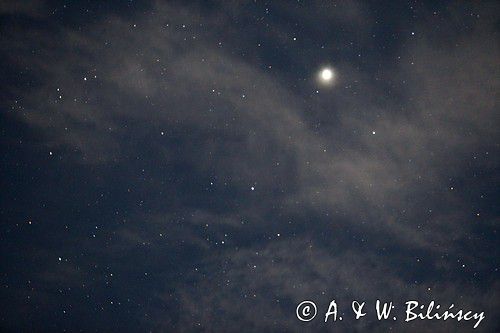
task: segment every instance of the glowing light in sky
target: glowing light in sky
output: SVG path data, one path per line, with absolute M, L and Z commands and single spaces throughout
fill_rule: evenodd
M 330 67 L 325 67 L 319 70 L 318 76 L 319 82 L 323 85 L 332 85 L 335 81 L 335 74 L 334 70 Z

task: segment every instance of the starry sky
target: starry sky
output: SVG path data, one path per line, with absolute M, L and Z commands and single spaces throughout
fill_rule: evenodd
M 0 237 L 0 327 L 2 331 L 207 332 L 290 332 L 343 330 L 348 331 L 471 331 L 471 323 L 442 322 L 354 320 L 326 324 L 320 320 L 302 324 L 295 316 L 296 305 L 304 299 L 312 299 L 323 309 L 334 298 L 347 312 L 351 300 L 430 301 L 483 311 L 487 317 L 476 331 L 499 331 L 499 239 L 499 126 L 498 105 L 500 86 L 499 2 L 343 1 L 169 1 L 48 1 L 3 1 L 0 5 L 0 142 L 1 146 Z M 322 81 L 320 73 L 327 67 L 333 77 Z

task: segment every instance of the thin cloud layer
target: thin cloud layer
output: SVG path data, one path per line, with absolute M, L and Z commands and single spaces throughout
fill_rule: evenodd
M 267 8 L 283 16 L 275 22 L 247 14 L 248 5 L 153 4 L 144 11 L 99 16 L 88 26 L 65 25 L 17 7 L 6 6 L 1 15 L 14 21 L 1 29 L 9 36 L 2 40 L 6 79 L 2 84 L 2 105 L 9 123 L 23 129 L 23 139 L 12 130 L 3 135 L 4 148 L 30 151 L 32 156 L 43 157 L 40 175 L 26 162 L 21 169 L 38 175 L 39 183 L 31 204 L 20 198 L 28 194 L 24 188 L 1 202 L 19 202 L 1 213 L 9 220 L 2 250 L 11 252 L 5 266 L 2 326 L 15 330 L 19 318 L 29 316 L 27 329 L 140 329 L 189 331 L 298 331 L 330 328 L 320 320 L 306 327 L 295 318 L 295 305 L 311 297 L 326 307 L 332 298 L 348 306 L 351 299 L 434 300 L 487 311 L 488 317 L 480 328 L 494 331 L 498 305 L 496 213 L 494 180 L 498 162 L 498 44 L 491 40 L 497 21 L 487 3 L 475 9 L 480 19 L 470 19 L 470 30 L 457 32 L 454 19 L 442 19 L 439 32 L 426 27 L 437 16 L 431 8 L 421 8 L 428 20 L 420 20 L 413 31 L 401 33 L 391 49 L 379 49 L 373 36 L 379 23 L 368 4 L 353 2 L 331 8 L 322 4 Z M 425 331 L 470 328 L 465 325 L 366 321 L 335 323 L 344 329 L 385 331 L 387 327 Z M 337 37 L 325 51 L 339 73 L 339 82 L 331 88 L 317 88 L 313 78 L 324 56 L 327 32 Z M 461 17 L 461 8 L 440 8 L 438 17 Z M 36 232 L 12 228 L 21 219 L 33 220 Z M 7 267 L 17 259 L 28 260 L 26 267 Z M 10 190 L 19 186 L 14 179 L 6 184 Z M 12 18 L 20 16 L 34 21 L 29 24 Z M 308 31 L 320 33 L 316 40 Z M 276 56 L 282 63 L 270 64 Z

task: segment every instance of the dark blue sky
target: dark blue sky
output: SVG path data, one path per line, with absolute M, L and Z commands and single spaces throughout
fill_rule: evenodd
M 314 331 L 471 331 L 471 322 L 403 321 L 403 303 L 410 299 L 485 312 L 486 317 L 477 330 L 487 332 L 498 331 L 499 298 L 499 138 L 498 95 L 500 79 L 497 3 L 317 1 L 279 2 L 192 2 L 8 1 L 0 5 L 1 50 L 0 55 L 0 144 L 2 148 L 0 207 L 0 248 L 2 255 L 0 275 L 0 330 L 5 331 L 93 331 L 116 332 L 161 331 L 253 332 Z M 397 303 L 398 321 L 354 320 L 349 303 L 355 299 L 370 302 L 380 299 Z M 345 321 L 325 324 L 321 318 L 305 324 L 295 317 L 296 306 L 304 299 L 313 299 L 323 313 L 332 298 L 340 304 Z M 327 85 L 318 78 L 318 73 L 328 66 L 335 76 Z

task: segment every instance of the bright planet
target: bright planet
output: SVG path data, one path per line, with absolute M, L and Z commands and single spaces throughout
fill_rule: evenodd
M 335 74 L 334 70 L 330 67 L 325 67 L 321 69 L 320 70 L 318 74 L 318 80 L 320 84 L 325 85 L 331 85 L 334 83 L 335 79 Z
M 326 68 L 321 71 L 321 78 L 325 81 L 330 81 L 333 77 L 333 73 L 331 69 Z

